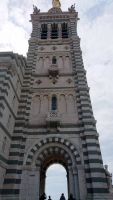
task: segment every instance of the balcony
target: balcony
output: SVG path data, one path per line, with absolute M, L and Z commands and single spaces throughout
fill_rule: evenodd
M 51 77 L 56 78 L 58 79 L 59 77 L 59 69 L 57 65 L 55 64 L 54 64 L 50 66 L 48 70 L 49 72 L 49 76 L 51 80 L 53 78 Z
M 60 116 L 58 111 L 57 110 L 53 110 L 49 112 L 48 112 L 46 120 L 47 126 L 47 131 L 50 131 L 52 129 L 53 131 L 53 129 L 57 131 L 61 130 L 60 129 Z

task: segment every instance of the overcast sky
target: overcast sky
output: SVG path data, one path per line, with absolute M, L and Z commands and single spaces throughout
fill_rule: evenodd
M 61 0 L 62 8 L 63 11 L 67 11 L 70 6 L 74 3 L 76 3 L 76 10 L 79 14 L 80 21 L 78 21 L 78 34 L 81 39 L 81 47 L 83 54 L 84 65 L 87 72 L 88 86 L 89 84 L 92 104 L 95 118 L 97 121 L 97 129 L 100 136 L 99 138 L 100 142 L 103 159 L 104 164 L 109 164 L 109 171 L 113 173 L 113 0 L 76 0 L 76 2 L 73 0 Z M 51 8 L 51 0 L 3 0 L 5 1 L 0 0 L 0 51 L 12 51 L 16 53 L 22 54 L 26 56 L 27 51 L 28 47 L 28 41 L 29 37 L 32 29 L 30 21 L 29 23 L 30 15 L 33 11 L 32 6 L 33 4 L 40 8 L 42 12 L 47 11 Z M 51 169 L 51 175 L 53 172 L 53 166 Z M 53 200 L 58 200 L 58 198 L 56 199 Z M 50 180 L 54 180 L 54 176 L 53 179 Z

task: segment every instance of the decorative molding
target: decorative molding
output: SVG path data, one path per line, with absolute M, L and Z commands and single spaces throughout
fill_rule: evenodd
M 69 48 L 69 46 L 65 46 L 64 49 L 68 50 Z
M 70 79 L 69 79 L 65 82 L 68 82 L 70 84 L 72 82 L 74 82 Z
M 58 48 L 55 46 L 53 46 L 52 49 L 55 50 Z
M 40 85 L 42 82 L 40 79 L 35 82 L 37 85 Z
M 40 49 L 42 52 L 45 48 L 44 47 L 40 47 Z

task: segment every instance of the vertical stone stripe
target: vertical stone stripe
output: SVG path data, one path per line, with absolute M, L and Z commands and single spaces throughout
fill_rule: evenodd
M 10 169 L 6 171 L 5 180 L 4 178 L 4 183 L 2 191 L 2 194 L 19 194 L 21 181 L 21 174 L 20 169 L 22 169 L 23 163 L 24 154 L 25 144 L 25 139 L 22 141 L 16 141 L 12 141 L 10 151 L 8 162 L 9 168 L 7 169 Z M 9 173 L 11 168 L 12 172 L 13 173 Z

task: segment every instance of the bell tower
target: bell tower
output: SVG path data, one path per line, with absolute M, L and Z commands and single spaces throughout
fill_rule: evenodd
M 33 6 L 33 14 L 31 14 L 32 32 L 29 41 L 29 47 L 27 57 L 27 65 L 25 69 L 17 115 L 15 122 L 14 132 L 12 138 L 9 155 L 9 160 L 5 176 L 1 199 L 7 200 L 11 199 L 18 200 L 37 200 L 45 191 L 45 177 L 47 168 L 54 163 L 59 163 L 64 166 L 67 172 L 68 190 L 68 195 L 73 194 L 73 197 L 77 200 L 84 200 L 88 199 L 95 200 L 106 199 L 113 200 L 112 192 L 111 176 L 106 167 L 104 170 L 102 159 L 96 126 L 96 122 L 94 118 L 89 93 L 89 88 L 87 84 L 86 73 L 83 63 L 82 56 L 82 52 L 80 46 L 80 39 L 77 33 L 77 28 L 78 14 L 75 9 L 75 5 L 72 5 L 65 13 L 60 9 L 61 5 L 59 0 L 53 0 L 53 7 L 47 12 L 43 13 L 35 6 Z

